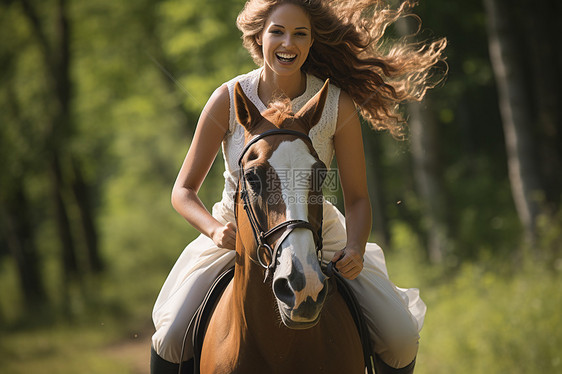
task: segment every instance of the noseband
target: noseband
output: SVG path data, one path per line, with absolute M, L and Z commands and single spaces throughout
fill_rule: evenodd
M 274 135 L 291 135 L 299 137 L 305 140 L 312 145 L 312 142 L 308 135 L 297 131 L 285 129 L 272 129 L 256 136 L 249 141 L 243 149 L 239 158 L 238 162 L 240 174 L 238 182 L 239 186 L 237 190 L 241 199 L 252 228 L 254 237 L 257 243 L 256 255 L 259 265 L 266 269 L 264 281 L 268 278 L 269 274 L 273 274 L 275 270 L 279 248 L 283 242 L 294 229 L 299 228 L 305 228 L 312 232 L 316 246 L 316 250 L 320 263 L 322 258 L 322 219 L 319 228 L 316 232 L 310 222 L 302 220 L 288 220 L 281 223 L 266 231 L 261 227 L 256 214 L 251 204 L 246 185 L 246 178 L 242 162 L 244 156 L 251 146 L 263 138 Z M 281 230 L 285 230 L 277 242 L 273 249 L 267 240 L 274 234 Z M 270 264 L 266 263 L 260 253 L 265 250 L 270 259 Z

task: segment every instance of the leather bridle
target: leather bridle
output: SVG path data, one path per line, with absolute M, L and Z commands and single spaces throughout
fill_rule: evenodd
M 243 149 L 239 158 L 238 163 L 240 172 L 238 181 L 237 196 L 241 198 L 247 215 L 252 228 L 254 237 L 257 243 L 256 254 L 259 265 L 266 269 L 264 283 L 269 275 L 274 273 L 277 261 L 278 252 L 281 245 L 293 230 L 297 228 L 303 228 L 308 229 L 312 232 L 316 246 L 317 255 L 321 265 L 322 257 L 322 219 L 317 232 L 309 221 L 302 220 L 288 220 L 281 223 L 266 231 L 261 226 L 257 216 L 251 204 L 246 185 L 247 180 L 242 163 L 242 160 L 247 151 L 256 143 L 260 140 L 273 135 L 291 135 L 296 136 L 305 140 L 312 145 L 312 142 L 308 135 L 297 131 L 285 129 L 274 129 L 265 132 L 254 137 L 249 141 Z M 273 249 L 268 241 L 269 238 L 282 230 L 284 230 Z M 268 265 L 259 251 L 265 251 L 270 260 Z M 235 216 L 237 220 L 237 210 L 235 207 Z

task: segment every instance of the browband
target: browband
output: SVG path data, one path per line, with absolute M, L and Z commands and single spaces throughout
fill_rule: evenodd
M 258 141 L 268 136 L 275 135 L 293 135 L 304 139 L 312 145 L 312 141 L 308 135 L 304 133 L 298 131 L 286 129 L 272 129 L 265 132 L 254 137 L 246 144 L 241 153 L 238 161 L 238 165 L 241 166 L 242 159 L 245 154 L 250 147 Z

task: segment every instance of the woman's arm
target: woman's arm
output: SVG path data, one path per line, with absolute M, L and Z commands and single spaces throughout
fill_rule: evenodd
M 192 142 L 174 185 L 171 198 L 173 207 L 196 229 L 213 240 L 220 247 L 234 249 L 235 241 L 235 226 L 231 223 L 223 225 L 212 216 L 198 197 L 197 194 L 218 152 L 221 142 L 229 128 L 229 95 L 227 86 L 223 85 L 213 93 L 202 112 L 198 122 Z
M 347 241 L 345 250 L 335 253 L 333 261 L 338 261 L 337 268 L 343 276 L 349 279 L 353 279 L 358 276 L 363 267 L 363 257 L 366 245 L 371 229 L 371 207 L 368 194 L 365 159 L 360 124 L 355 105 L 349 95 L 342 91 L 340 95 L 339 103 L 338 118 L 334 139 L 335 152 L 341 181 L 344 199 L 346 223 Z

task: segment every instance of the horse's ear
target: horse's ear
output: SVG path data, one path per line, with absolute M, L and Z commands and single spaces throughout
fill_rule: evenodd
M 324 108 L 328 93 L 329 85 L 329 79 L 327 79 L 319 92 L 307 102 L 295 116 L 296 118 L 301 119 L 307 124 L 309 130 L 317 124 L 321 117 Z
M 250 99 L 246 95 L 243 90 L 239 82 L 236 82 L 234 90 L 234 105 L 237 119 L 240 124 L 249 131 L 262 119 L 262 117 L 259 111 Z

